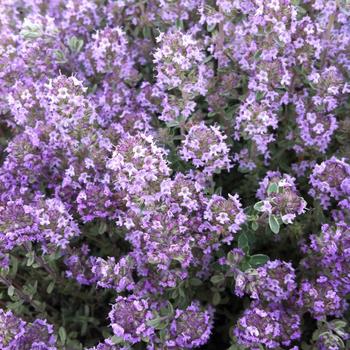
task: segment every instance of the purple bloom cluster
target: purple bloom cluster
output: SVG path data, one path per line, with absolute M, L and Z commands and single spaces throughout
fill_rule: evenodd
M 101 258 L 97 258 L 93 257 L 92 268 L 91 268 L 97 282 L 97 286 L 104 288 L 112 288 L 119 292 L 126 290 L 133 290 L 135 283 L 132 276 L 132 271 L 134 267 L 133 261 L 130 257 L 126 256 L 121 258 L 116 264 L 115 257 L 108 257 L 107 260 Z
M 71 239 L 79 235 L 80 231 L 78 227 L 62 202 L 55 198 L 45 199 L 40 194 L 29 200 L 25 201 L 25 198 L 15 198 L 4 201 L 0 209 L 0 226 L 1 230 L 0 237 L 2 251 L 8 251 L 28 241 L 35 242 L 39 242 L 43 244 L 43 249 L 58 247 L 65 249 Z
M 280 302 L 283 300 L 288 300 L 293 294 L 297 286 L 295 279 L 296 279 L 295 271 L 291 265 L 292 264 L 276 260 L 267 262 L 264 266 L 260 267 L 255 270 L 249 270 L 245 273 L 240 273 L 236 278 L 235 292 L 238 296 L 242 296 L 246 293 L 251 295 L 251 298 L 261 300 L 265 300 L 269 302 Z
M 162 103 L 162 111 L 160 119 L 168 122 L 181 117 L 188 118 L 195 109 L 196 103 L 193 101 L 196 96 L 206 94 L 208 89 L 209 81 L 213 74 L 212 70 L 205 62 L 206 56 L 203 44 L 195 38 L 194 34 L 190 33 L 183 33 L 178 30 L 170 30 L 166 33 L 161 33 L 156 39 L 159 44 L 159 48 L 154 52 L 154 60 L 156 71 L 156 77 L 157 81 L 156 86 L 159 90 L 158 95 L 165 99 Z M 163 94 L 167 91 L 178 90 L 181 97 L 171 94 Z
M 238 321 L 234 333 L 239 343 L 253 350 L 259 350 L 261 345 L 265 346 L 268 349 L 276 349 L 283 346 L 290 346 L 293 340 L 299 339 L 301 334 L 300 329 L 301 320 L 298 314 L 287 308 L 283 308 L 270 304 L 268 308 L 266 308 L 257 303 L 253 302 Z
M 57 350 L 55 337 L 53 334 L 53 326 L 48 324 L 45 320 L 37 319 L 32 323 L 28 323 L 17 317 L 10 311 L 6 312 L 0 309 L 0 324 L 1 328 L 0 335 L 0 345 L 3 350 L 15 350 L 19 349 L 28 350 Z
M 282 174 L 279 172 L 270 171 L 260 183 L 260 186 L 257 192 L 257 197 L 262 200 L 254 205 L 254 207 L 257 211 L 269 216 L 269 219 L 274 218 L 282 223 L 287 224 L 292 223 L 297 216 L 303 214 L 306 209 L 306 202 L 299 194 L 295 185 L 295 178 L 294 178 L 287 174 Z
M 310 235 L 310 244 L 302 247 L 307 255 L 302 265 L 305 269 L 310 270 L 315 266 L 322 266 L 323 275 L 316 276 L 314 281 L 303 281 L 301 288 L 300 303 L 308 308 L 314 314 L 316 318 L 321 318 L 327 315 L 341 315 L 343 311 L 348 307 L 344 297 L 350 292 L 349 281 L 349 273 L 348 258 L 350 245 L 348 236 L 350 229 L 347 224 L 341 222 L 334 226 L 331 226 L 327 224 L 323 225 L 320 235 Z
M 130 297 L 118 297 L 109 314 L 109 317 L 111 321 L 111 326 L 115 335 L 122 338 L 127 342 L 134 344 L 138 342 L 143 338 L 150 337 L 153 333 L 154 329 L 146 323 L 152 318 L 152 314 L 149 302 L 147 299 L 139 299 L 133 296 Z
M 333 199 L 338 202 L 338 206 L 344 209 L 350 209 L 350 204 L 349 200 L 350 192 L 350 165 L 343 159 L 338 159 L 333 157 L 325 161 L 320 164 L 315 166 L 310 177 L 310 185 L 311 183 L 310 195 L 317 197 L 324 208 L 328 208 L 331 204 L 331 200 Z
M 298 305 L 305 307 L 317 320 L 328 315 L 335 316 L 341 316 L 346 309 L 347 305 L 338 290 L 336 282 L 325 276 L 320 276 L 311 281 L 306 280 L 301 283 L 300 292 L 300 298 L 298 301 Z
M 194 348 L 205 344 L 208 340 L 211 333 L 212 323 L 212 310 L 202 310 L 197 302 L 194 302 L 184 310 L 176 310 L 173 321 L 171 322 L 170 331 L 170 338 L 167 342 L 169 349 L 183 348 L 188 349 Z
M 227 137 L 221 133 L 218 127 L 214 126 L 208 127 L 203 123 L 197 125 L 193 125 L 186 136 L 185 140 L 183 140 L 181 149 L 180 150 L 180 154 L 183 159 L 192 163 L 196 168 L 200 168 L 205 174 L 211 175 L 214 173 L 224 169 L 229 170 L 231 166 L 231 163 L 229 157 L 229 148 L 225 141 Z

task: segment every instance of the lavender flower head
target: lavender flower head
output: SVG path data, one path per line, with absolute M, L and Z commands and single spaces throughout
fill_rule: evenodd
M 223 242 L 227 243 L 231 242 L 233 238 L 235 233 L 239 231 L 240 227 L 245 221 L 246 217 L 241 207 L 238 195 L 229 195 L 228 200 L 222 197 L 217 195 L 213 195 L 208 202 L 204 213 L 204 217 L 208 222 L 210 226 L 210 230 L 215 232 L 222 237 Z
M 203 169 L 204 173 L 208 175 L 212 175 L 221 170 L 229 170 L 231 167 L 231 162 L 229 158 L 229 148 L 225 140 L 227 138 L 220 130 L 218 126 L 213 126 L 207 127 L 204 122 L 192 126 L 186 136 L 185 140 L 183 140 L 180 152 L 182 159 L 189 161 L 197 168 Z
M 30 202 L 24 200 L 20 198 L 14 200 L 8 201 L 0 207 L 1 216 L 0 225 L 0 240 L 2 244 L 7 249 L 11 249 L 15 246 L 29 241 L 40 242 L 44 244 L 58 246 L 62 248 L 66 247 L 71 239 L 80 234 L 79 228 L 61 201 L 57 199 L 44 199 L 42 195 L 38 195 Z
M 312 280 L 306 280 L 302 281 L 299 292 L 299 298 L 297 302 L 298 305 L 307 309 L 311 313 L 314 318 L 319 320 L 324 318 L 329 315 L 332 316 L 341 316 L 346 309 L 347 305 L 346 301 L 339 290 L 337 281 L 322 275 Z
M 274 139 L 273 135 L 270 133 L 270 129 L 277 129 L 278 120 L 275 112 L 268 107 L 253 101 L 253 98 L 248 98 L 246 103 L 242 105 L 236 118 L 234 127 L 235 131 L 234 137 L 236 141 L 241 138 L 253 140 L 260 154 L 268 154 L 268 146 Z
M 335 225 L 326 224 L 322 225 L 320 235 L 310 235 L 310 243 L 303 248 L 307 256 L 301 264 L 308 269 L 312 269 L 315 266 L 321 266 L 324 271 L 328 273 L 337 284 L 344 295 L 350 291 L 349 278 L 350 269 L 348 264 L 350 251 L 350 239 L 349 235 L 350 229 L 348 225 L 344 222 L 340 222 Z
M 310 178 L 310 183 L 312 187 L 309 191 L 310 195 L 314 196 L 320 200 L 322 206 L 326 209 L 331 205 L 331 199 L 338 201 L 340 205 L 345 208 L 350 208 L 349 202 L 350 188 L 350 165 L 343 159 L 338 159 L 333 157 L 315 166 Z
M 263 266 L 253 270 L 249 270 L 239 273 L 236 277 L 236 281 L 235 292 L 237 296 L 242 296 L 246 293 L 250 295 L 252 299 L 257 299 L 261 301 L 276 302 L 280 302 L 284 300 L 288 300 L 293 294 L 297 287 L 295 272 L 291 264 L 283 261 L 275 260 L 273 261 L 269 261 Z
M 162 33 L 157 37 L 157 41 L 162 45 L 158 48 L 154 54 L 154 61 L 157 71 L 157 85 L 163 90 L 168 90 L 178 88 L 183 95 L 183 99 L 192 99 L 198 95 L 205 95 L 207 91 L 208 80 L 211 76 L 210 71 L 204 61 L 206 57 L 202 44 L 198 41 L 189 33 L 183 33 L 179 31 L 170 31 L 166 33 Z
M 133 61 L 129 58 L 130 53 L 128 49 L 128 42 L 125 34 L 119 26 L 114 28 L 106 28 L 92 35 L 93 41 L 88 46 L 84 52 L 80 55 L 80 59 L 88 76 L 92 76 L 98 74 L 105 74 L 109 73 L 113 74 L 115 78 L 120 77 L 126 78 L 130 77 L 133 70 Z
M 120 140 L 111 158 L 107 162 L 107 168 L 112 170 L 112 179 L 116 190 L 124 193 L 126 200 L 135 202 L 139 201 L 143 202 L 154 201 L 160 189 L 159 187 L 162 180 L 169 176 L 170 171 L 166 157 L 166 151 L 156 145 L 155 141 L 152 136 L 140 133 L 135 136 L 127 135 Z
M 301 321 L 299 315 L 291 310 L 277 305 L 271 304 L 266 308 L 255 302 L 253 302 L 248 309 L 245 310 L 242 316 L 238 320 L 233 332 L 239 344 L 254 350 L 259 350 L 261 345 L 265 346 L 269 349 L 272 349 L 284 346 L 289 346 L 293 340 L 299 339 L 301 335 L 300 328 Z
M 260 182 L 260 186 L 257 192 L 257 197 L 263 200 L 255 204 L 254 208 L 260 212 L 268 214 L 271 218 L 271 214 L 286 224 L 289 224 L 293 222 L 297 215 L 300 215 L 305 212 L 306 206 L 306 202 L 299 194 L 294 183 L 295 179 L 287 174 L 282 175 L 278 172 L 268 172 L 265 178 Z
M 171 324 L 170 327 L 171 340 L 167 340 L 167 346 L 171 349 L 181 348 L 184 349 L 190 349 L 201 346 L 207 342 L 209 338 L 213 324 L 212 317 L 213 319 L 213 310 L 209 308 L 203 311 L 198 302 L 195 301 L 184 310 L 177 309 L 175 313 L 174 319 Z
M 0 308 L 0 345 L 3 350 L 13 350 L 17 349 L 26 350 L 57 350 L 56 345 L 56 339 L 53 333 L 53 327 L 46 322 L 45 320 L 37 319 L 32 323 L 28 323 L 13 315 L 11 311 L 5 312 Z
M 103 288 L 112 288 L 119 292 L 126 290 L 132 290 L 135 284 L 132 275 L 134 264 L 131 258 L 127 256 L 128 257 L 122 257 L 116 264 L 115 257 L 108 257 L 107 260 L 100 258 L 96 258 L 92 259 L 92 271 L 97 281 L 97 285 Z
M 122 338 L 127 342 L 134 344 L 144 338 L 148 338 L 152 335 L 154 331 L 153 327 L 147 325 L 147 321 L 152 318 L 152 314 L 149 303 L 146 299 L 139 299 L 134 296 L 124 297 L 119 296 L 116 300 L 109 314 L 110 324 L 115 335 Z

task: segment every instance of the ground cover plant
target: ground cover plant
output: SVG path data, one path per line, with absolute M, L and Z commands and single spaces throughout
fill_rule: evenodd
M 348 322 L 350 283 L 350 82 L 350 3 L 345 0 L 0 0 L 0 350 L 156 350 L 197 349 L 258 350 L 331 350 L 350 349 Z

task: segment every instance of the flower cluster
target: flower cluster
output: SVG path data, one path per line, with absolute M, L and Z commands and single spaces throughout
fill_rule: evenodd
M 239 231 L 240 227 L 245 221 L 246 217 L 241 208 L 238 195 L 233 196 L 229 195 L 228 199 L 226 199 L 221 196 L 213 195 L 207 204 L 204 214 L 204 218 L 208 221 L 210 225 L 210 229 L 220 235 L 221 235 L 223 241 L 229 243 L 233 238 L 233 234 Z
M 195 108 L 196 104 L 193 100 L 197 95 L 205 95 L 208 89 L 209 81 L 213 73 L 210 67 L 205 63 L 206 57 L 205 51 L 202 43 L 196 39 L 192 33 L 183 33 L 178 30 L 171 30 L 165 33 L 161 33 L 157 38 L 157 42 L 161 45 L 154 53 L 154 61 L 156 68 L 157 87 L 160 89 L 159 93 L 169 90 L 178 90 L 181 96 L 168 95 L 163 104 L 163 110 L 160 119 L 166 121 L 170 121 L 181 116 L 188 118 Z M 179 98 L 181 102 L 176 102 Z
M 54 247 L 58 246 L 64 249 L 72 238 L 79 235 L 80 231 L 77 225 L 61 201 L 55 198 L 49 199 L 45 199 L 41 196 L 37 196 L 30 201 L 26 201 L 21 198 L 16 198 L 2 203 L 0 210 L 1 215 L 0 224 L 0 238 L 2 250 L 10 250 L 17 246 L 30 242 L 39 242 L 43 244 L 43 247 L 48 244 Z
M 97 280 L 97 285 L 103 288 L 112 288 L 119 292 L 126 290 L 132 290 L 135 284 L 132 277 L 133 263 L 132 259 L 129 257 L 121 258 L 116 264 L 114 257 L 110 257 L 106 260 L 102 258 L 93 258 L 92 268 L 92 272 Z
M 109 314 L 109 317 L 111 321 L 111 326 L 115 335 L 122 338 L 129 343 L 134 344 L 138 342 L 143 338 L 150 337 L 153 333 L 153 327 L 147 325 L 147 321 L 151 319 L 152 317 L 151 309 L 149 303 L 146 299 L 139 299 L 133 296 L 129 297 L 118 297 Z
M 123 75 L 127 77 L 128 69 L 127 64 L 133 63 L 127 58 L 128 51 L 127 47 L 128 43 L 126 37 L 121 28 L 117 27 L 115 28 L 107 28 L 93 35 L 93 40 L 82 54 L 81 60 L 87 75 L 90 76 L 109 73 L 118 76 Z
M 349 283 L 349 268 L 347 262 L 350 244 L 348 236 L 349 230 L 349 226 L 342 221 L 335 226 L 331 226 L 327 224 L 323 225 L 320 235 L 310 235 L 310 244 L 304 246 L 305 253 L 307 254 L 302 265 L 305 269 L 310 270 L 314 264 L 321 266 L 325 275 L 316 277 L 315 282 L 303 281 L 301 298 L 307 298 L 308 303 L 302 302 L 305 305 L 312 309 L 314 313 L 321 317 L 330 314 L 339 315 L 347 306 L 345 302 L 345 295 L 350 292 Z
M 181 145 L 180 154 L 183 159 L 192 163 L 196 168 L 200 168 L 206 174 L 211 175 L 221 170 L 230 170 L 231 164 L 229 157 L 229 147 L 225 141 L 226 137 L 217 126 L 213 126 L 207 127 L 204 123 L 200 123 L 191 127 Z
M 269 224 L 273 233 L 278 233 L 280 223 L 289 224 L 293 222 L 297 215 L 300 215 L 305 212 L 307 203 L 299 194 L 295 186 L 295 179 L 287 174 L 282 174 L 279 172 L 274 172 L 270 171 L 260 183 L 260 186 L 257 192 L 257 197 L 262 200 L 254 204 L 254 209 L 262 213 L 261 220 L 264 216 L 268 217 Z
M 171 340 L 166 341 L 170 349 L 182 348 L 187 349 L 198 347 L 204 344 L 208 341 L 211 332 L 212 324 L 212 310 L 208 310 L 202 311 L 198 303 L 194 302 L 184 310 L 176 310 L 173 321 L 171 323 L 170 328 Z
M 296 289 L 297 285 L 295 279 L 296 279 L 295 272 L 291 264 L 281 261 L 276 260 L 274 261 L 268 261 L 265 265 L 254 270 L 248 270 L 244 273 L 240 272 L 236 279 L 235 293 L 239 296 L 243 296 L 245 293 L 250 294 L 251 298 L 261 300 L 265 300 L 269 302 L 280 302 L 283 300 L 288 300 Z
M 253 350 L 258 350 L 261 345 L 265 346 L 270 349 L 276 349 L 283 346 L 287 346 L 291 345 L 292 341 L 300 338 L 301 334 L 300 329 L 300 316 L 289 309 L 286 309 L 270 304 L 269 308 L 266 309 L 260 305 L 253 302 L 238 321 L 237 326 L 233 332 L 239 343 Z
M 170 170 L 166 158 L 166 151 L 157 146 L 152 136 L 140 133 L 135 136 L 126 134 L 120 141 L 114 151 L 111 157 L 107 162 L 107 168 L 111 170 L 111 180 L 115 189 L 125 194 L 125 201 L 141 201 L 150 202 L 156 199 L 159 192 L 160 183 L 170 175 Z
M 55 337 L 53 334 L 53 327 L 46 322 L 45 320 L 37 319 L 32 323 L 28 323 L 15 316 L 11 311 L 5 312 L 0 308 L 0 324 L 1 328 L 0 335 L 0 345 L 3 350 L 13 350 L 17 349 L 30 350 L 36 349 L 47 350 L 57 350 Z
M 317 198 L 318 198 L 324 208 L 328 208 L 331 204 L 332 199 L 336 200 L 341 208 L 348 209 L 350 208 L 349 198 L 350 192 L 350 166 L 344 159 L 340 159 L 333 157 L 315 166 L 310 177 L 311 188 L 309 194 Z
M 347 305 L 339 292 L 335 282 L 327 277 L 325 276 L 320 276 L 312 281 L 305 280 L 301 283 L 300 292 L 300 298 L 298 301 L 299 305 L 304 306 L 316 319 L 320 319 L 328 315 L 335 316 L 341 316 L 346 309 Z

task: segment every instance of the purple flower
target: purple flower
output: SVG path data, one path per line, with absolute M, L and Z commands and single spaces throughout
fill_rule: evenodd
M 203 311 L 199 303 L 194 301 L 184 310 L 177 309 L 173 320 L 170 326 L 170 340 L 167 341 L 167 345 L 171 349 L 180 348 L 189 349 L 203 345 L 208 341 L 213 324 L 213 310 L 209 308 Z
M 255 204 L 254 208 L 258 211 L 269 215 L 273 215 L 281 220 L 284 224 L 289 224 L 293 222 L 297 215 L 300 215 L 305 212 L 307 203 L 299 194 L 295 185 L 295 178 L 294 178 L 287 174 L 281 174 L 278 172 L 269 171 L 264 179 L 260 182 L 260 186 L 257 192 L 257 197 L 261 199 L 262 201 Z
M 312 314 L 315 319 L 322 319 L 329 315 L 332 316 L 341 316 L 347 307 L 347 304 L 339 290 L 337 281 L 321 275 L 313 280 L 306 280 L 302 281 L 299 292 L 299 297 L 297 304 L 301 307 L 303 307 Z
M 322 267 L 323 271 L 330 275 L 343 295 L 345 295 L 350 291 L 349 280 L 349 275 L 350 271 L 348 262 L 350 251 L 349 226 L 343 222 L 340 222 L 335 225 L 330 225 L 326 224 L 322 225 L 321 232 L 319 235 L 310 235 L 310 244 L 303 247 L 307 255 L 302 264 L 306 269 L 311 269 L 315 266 Z
M 298 340 L 301 336 L 300 325 L 301 327 L 301 320 L 299 315 L 290 309 L 282 307 L 279 305 L 270 304 L 266 307 L 258 303 L 254 302 L 244 312 L 242 316 L 238 320 L 233 332 L 239 344 L 254 350 L 259 350 L 261 345 L 262 345 L 269 349 L 273 349 L 284 346 L 289 346 L 293 340 Z
M 103 288 L 112 288 L 119 292 L 126 290 L 131 291 L 134 287 L 135 283 L 132 276 L 132 272 L 134 267 L 134 263 L 131 257 L 126 256 L 121 258 L 116 264 L 114 257 L 108 257 L 106 261 L 102 258 L 92 258 L 92 271 L 97 281 L 97 285 Z
M 148 338 L 152 335 L 154 331 L 153 327 L 147 325 L 147 321 L 152 318 L 152 314 L 149 302 L 145 299 L 139 299 L 135 296 L 123 297 L 119 296 L 116 300 L 109 314 L 110 324 L 115 335 L 122 338 L 127 342 L 134 344 L 140 341 L 144 338 Z
M 297 287 L 295 272 L 291 265 L 292 264 L 277 260 L 269 261 L 263 266 L 256 269 L 251 269 L 244 272 L 240 272 L 236 277 L 236 281 L 235 292 L 238 296 L 242 296 L 246 293 L 250 295 L 254 299 L 271 302 L 280 302 L 284 300 L 288 300 L 293 294 Z
M 239 231 L 240 227 L 246 220 L 246 216 L 242 210 L 238 195 L 229 195 L 228 200 L 222 197 L 217 195 L 213 195 L 208 202 L 204 213 L 204 217 L 208 222 L 210 226 L 210 230 L 215 231 L 221 238 L 225 243 L 229 243 L 233 240 L 233 235 Z
M 339 201 L 342 207 L 349 208 L 348 191 L 347 184 L 350 177 L 350 165 L 343 159 L 338 159 L 333 157 L 315 166 L 313 172 L 310 177 L 310 183 L 312 187 L 309 192 L 309 194 L 316 197 L 320 200 L 321 204 L 325 209 L 329 207 L 332 199 Z
M 229 152 L 229 148 L 225 141 L 226 137 L 217 126 L 213 126 L 207 127 L 203 122 L 192 126 L 186 136 L 185 140 L 183 140 L 180 152 L 182 159 L 189 161 L 197 168 L 202 168 L 205 174 L 212 175 L 219 170 L 229 170 L 231 166 L 231 162 L 228 156 Z
M 15 350 L 19 349 L 24 350 L 57 350 L 56 345 L 56 339 L 53 333 L 53 327 L 46 322 L 45 320 L 37 319 L 32 323 L 28 323 L 13 315 L 11 311 L 5 312 L 0 308 L 0 345 L 3 350 Z

